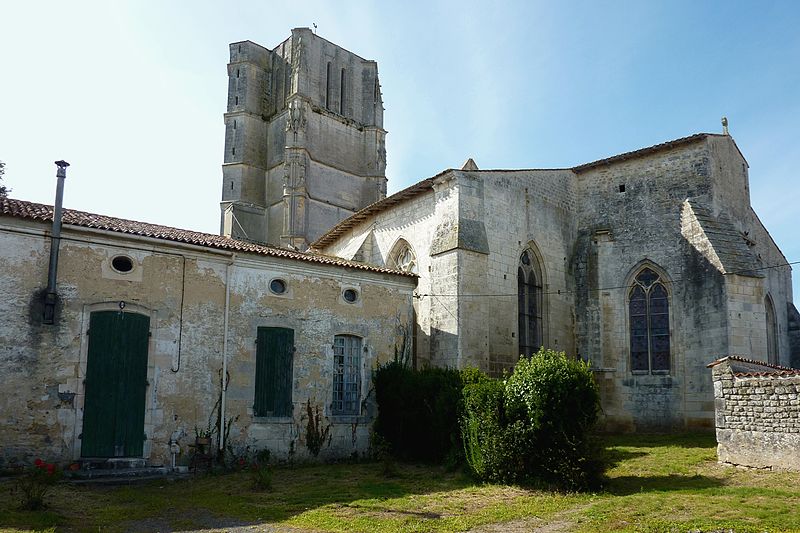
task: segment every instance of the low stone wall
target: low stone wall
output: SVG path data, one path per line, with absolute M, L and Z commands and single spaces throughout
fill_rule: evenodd
M 733 356 L 710 363 L 714 385 L 716 433 L 718 445 L 718 461 L 723 463 L 754 468 L 800 470 L 800 371 Z

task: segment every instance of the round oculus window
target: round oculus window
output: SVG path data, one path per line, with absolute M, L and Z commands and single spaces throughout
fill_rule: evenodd
M 123 255 L 119 255 L 112 258 L 111 263 L 112 268 L 116 271 L 122 273 L 128 273 L 133 270 L 134 266 L 132 259 Z
M 276 278 L 276 279 L 271 280 L 269 287 L 271 292 L 279 295 L 285 293 L 287 289 L 287 285 L 285 281 L 281 279 Z
M 343 299 L 349 303 L 355 303 L 358 299 L 358 291 L 354 289 L 347 289 L 343 291 Z

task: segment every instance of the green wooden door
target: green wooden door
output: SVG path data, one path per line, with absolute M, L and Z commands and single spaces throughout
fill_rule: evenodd
M 256 374 L 254 412 L 255 416 L 268 416 L 283 417 L 292 415 L 292 368 L 294 348 L 294 333 L 292 329 L 273 327 L 259 327 L 257 333 Z
M 147 383 L 147 360 L 149 329 L 149 317 L 134 313 L 124 313 L 115 311 L 92 312 L 90 319 L 88 357 L 85 384 L 85 393 L 81 453 L 83 457 L 141 457 L 143 452 L 145 398 Z

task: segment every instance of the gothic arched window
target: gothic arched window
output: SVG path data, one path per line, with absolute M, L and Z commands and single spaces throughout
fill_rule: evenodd
M 660 275 L 646 266 L 637 274 L 628 294 L 629 298 L 629 311 L 631 367 L 633 372 L 666 373 L 670 368 L 669 296 Z
M 417 274 L 418 272 L 418 267 L 416 255 L 413 249 L 408 242 L 401 238 L 394 247 L 389 256 L 388 266 L 394 269 Z
M 523 252 L 520 258 L 518 266 L 518 317 L 519 351 L 520 355 L 528 357 L 540 349 L 543 343 L 542 326 L 542 296 L 541 271 L 535 256 L 529 248 Z
M 771 298 L 768 294 L 765 298 L 766 324 L 767 354 L 767 361 L 772 364 L 778 364 L 777 330 L 774 307 Z

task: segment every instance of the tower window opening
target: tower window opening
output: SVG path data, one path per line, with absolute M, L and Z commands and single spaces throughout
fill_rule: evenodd
M 235 119 L 233 122 L 233 129 L 236 130 L 237 128 L 237 122 Z
M 236 72 L 236 78 L 239 78 L 240 76 L 240 69 L 237 69 Z
M 340 109 L 339 111 L 341 115 L 345 115 L 346 95 L 346 72 L 344 68 L 341 70 L 340 85 Z
M 239 98 L 237 95 L 235 98 L 235 105 L 238 105 L 239 103 Z
M 328 61 L 326 71 L 326 83 L 325 106 L 326 109 L 330 110 L 331 83 L 331 63 Z
M 234 146 L 232 149 L 232 155 L 235 155 L 236 151 Z

